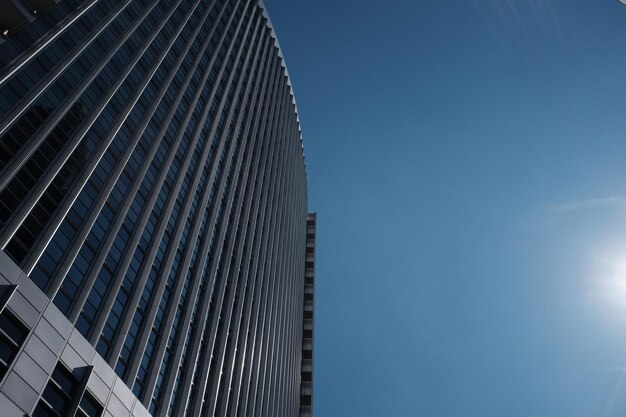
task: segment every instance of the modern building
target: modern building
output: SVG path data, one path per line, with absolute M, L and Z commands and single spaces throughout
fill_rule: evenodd
M 1 417 L 286 416 L 311 415 L 315 216 L 307 216 L 306 175 L 298 115 L 286 67 L 264 5 L 257 0 L 0 0 L 0 413 Z
M 307 218 L 307 227 L 306 248 L 305 271 L 304 310 L 302 332 L 303 330 L 302 351 L 301 380 L 300 413 L 300 417 L 311 417 L 313 414 L 312 408 L 313 386 L 313 363 L 314 311 L 315 267 L 315 254 L 316 214 L 309 214 Z

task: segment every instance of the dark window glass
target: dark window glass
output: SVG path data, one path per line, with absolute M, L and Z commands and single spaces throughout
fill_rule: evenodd
M 69 417 L 73 402 L 76 400 L 80 383 L 79 379 L 74 375 L 62 364 L 58 363 L 54 370 L 48 383 L 33 413 L 33 417 L 46 416 L 52 415 L 60 417 Z
M 59 414 L 58 414 L 50 409 L 47 405 L 40 402 L 34 411 L 32 415 L 34 417 L 59 417 Z
M 72 399 L 70 395 L 62 390 L 57 386 L 53 384 L 49 383 L 45 389 L 43 393 L 42 398 L 50 405 L 53 410 L 57 411 L 60 415 L 65 416 L 69 413 L 72 403 Z
M 93 396 L 89 393 L 85 392 L 81 401 L 77 416 L 84 417 L 101 417 L 103 408 Z
M 5 308 L 0 315 L 0 380 L 3 378 L 28 334 L 28 328 L 21 323 L 16 317 Z
M 57 366 L 53 372 L 52 378 L 56 384 L 65 392 L 70 393 L 75 390 L 78 383 L 77 377 L 70 373 L 65 367 L 61 366 Z
M 71 417 L 69 414 L 79 400 L 76 416 L 85 417 L 100 417 L 103 409 L 97 400 L 88 392 L 83 392 L 81 397 L 80 389 L 81 383 L 80 379 L 59 362 L 54 370 L 48 383 L 33 413 L 33 417 L 46 417 L 50 416 L 61 417 Z

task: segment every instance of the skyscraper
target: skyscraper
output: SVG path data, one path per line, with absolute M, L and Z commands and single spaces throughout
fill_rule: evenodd
M 303 320 L 303 328 L 301 380 L 300 417 L 312 417 L 313 377 L 313 350 L 314 312 L 315 264 L 316 214 L 308 214 L 307 221 L 307 231 L 305 269 L 304 315 Z
M 312 374 L 312 329 L 314 217 L 308 217 L 305 165 L 297 111 L 284 61 L 263 4 L 253 0 L 0 0 L 0 403 L 1 416 L 211 416 L 296 416 L 310 410 Z

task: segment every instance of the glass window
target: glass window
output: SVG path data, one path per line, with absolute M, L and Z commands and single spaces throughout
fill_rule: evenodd
M 70 413 L 73 409 L 77 410 L 75 416 L 80 417 L 100 417 L 102 413 L 103 409 L 96 399 L 88 392 L 80 392 L 81 388 L 81 379 L 59 362 L 54 370 L 48 383 L 33 413 L 33 417 L 45 417 L 49 416 L 62 417 L 70 417 Z
M 3 378 L 12 362 L 15 358 L 28 333 L 28 328 L 23 324 L 11 313 L 5 308 L 0 315 L 0 381 Z
M 98 402 L 89 392 L 85 392 L 79 406 L 79 409 L 77 413 L 77 417 L 100 417 L 102 414 L 103 408 Z

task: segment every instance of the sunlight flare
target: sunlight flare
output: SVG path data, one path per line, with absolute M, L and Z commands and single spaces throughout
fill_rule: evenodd
M 626 308 L 626 244 L 619 245 L 611 245 L 595 253 L 592 258 L 590 275 L 593 287 L 592 293 L 603 302 L 614 306 L 618 305 Z

